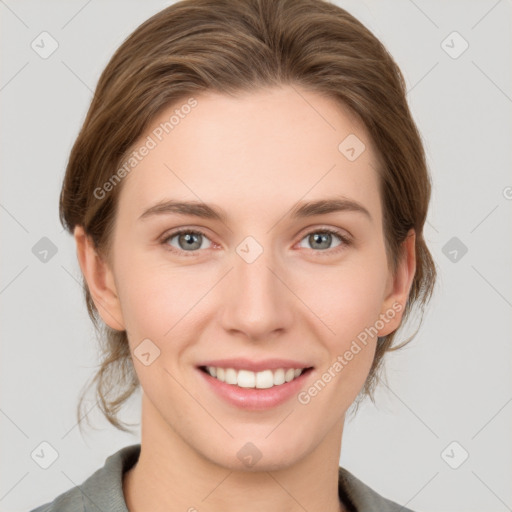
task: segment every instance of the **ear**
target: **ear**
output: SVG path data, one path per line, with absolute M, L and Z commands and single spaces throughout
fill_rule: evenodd
M 390 273 L 388 280 L 385 299 L 382 306 L 380 318 L 385 318 L 384 327 L 378 331 L 378 336 L 382 337 L 387 335 L 394 331 L 400 326 L 405 308 L 416 270 L 416 254 L 415 247 L 416 235 L 414 229 L 410 229 L 405 239 L 401 245 L 400 259 L 394 276 Z
M 74 236 L 77 248 L 77 255 L 81 270 L 86 281 L 95 306 L 104 322 L 113 329 L 121 331 L 125 330 L 121 308 L 112 270 L 107 263 L 97 252 L 92 241 L 85 233 L 82 226 L 76 226 L 74 230 Z

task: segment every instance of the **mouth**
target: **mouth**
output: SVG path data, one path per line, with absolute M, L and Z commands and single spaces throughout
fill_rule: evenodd
M 206 387 L 204 392 L 219 397 L 223 402 L 242 410 L 251 411 L 267 411 L 286 403 L 293 399 L 314 375 L 315 367 L 308 364 L 307 360 L 275 358 L 260 359 L 247 357 L 239 357 L 201 361 L 196 367 L 200 380 Z
M 215 379 L 226 384 L 239 388 L 251 389 L 262 389 L 277 388 L 295 380 L 307 373 L 309 373 L 314 367 L 294 368 L 282 368 L 264 369 L 260 371 L 253 371 L 246 369 L 237 369 L 230 367 L 211 366 L 207 365 L 203 366 L 198 366 L 200 370 Z

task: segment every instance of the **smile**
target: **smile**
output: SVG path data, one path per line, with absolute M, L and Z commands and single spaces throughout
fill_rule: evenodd
M 243 369 L 237 370 L 233 368 L 227 368 L 211 366 L 205 366 L 200 369 L 220 381 L 235 386 L 243 388 L 248 388 L 267 389 L 287 383 L 299 377 L 308 368 L 287 368 L 289 369 L 280 368 L 272 370 L 268 369 L 261 371 L 255 372 Z

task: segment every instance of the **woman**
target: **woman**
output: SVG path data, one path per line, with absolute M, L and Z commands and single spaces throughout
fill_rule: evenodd
M 350 405 L 373 393 L 385 352 L 398 348 L 393 343 L 397 330 L 415 305 L 425 305 L 432 292 L 437 272 L 422 235 L 430 196 L 430 182 L 420 137 L 407 105 L 402 74 L 381 43 L 345 10 L 321 0 L 183 0 L 161 11 L 137 28 L 116 52 L 100 78 L 90 109 L 70 155 L 60 199 L 61 222 L 75 237 L 89 314 L 104 336 L 106 354 L 95 380 L 102 410 L 113 426 L 126 431 L 116 414 L 140 384 L 142 391 L 141 444 L 125 447 L 108 458 L 105 465 L 79 487 L 70 490 L 35 511 L 108 510 L 139 512 L 150 510 L 380 511 L 409 510 L 378 494 L 338 464 L 345 417 Z

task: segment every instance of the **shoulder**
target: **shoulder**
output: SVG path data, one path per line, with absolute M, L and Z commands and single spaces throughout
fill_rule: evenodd
M 84 512 L 84 505 L 81 494 L 77 487 L 75 487 L 58 496 L 52 501 L 31 510 L 30 512 Z
M 360 480 L 347 470 L 339 466 L 339 489 L 340 499 L 351 504 L 353 508 L 353 512 L 372 512 L 376 511 L 381 512 L 413 512 L 412 510 L 401 505 L 384 497 Z
M 112 512 L 128 512 L 124 498 L 122 486 L 123 473 L 133 466 L 138 459 L 140 452 L 140 444 L 135 444 L 123 448 L 106 458 L 105 464 L 88 478 L 80 485 L 74 487 L 59 495 L 52 501 L 39 506 L 29 512 L 91 512 L 101 510 Z

